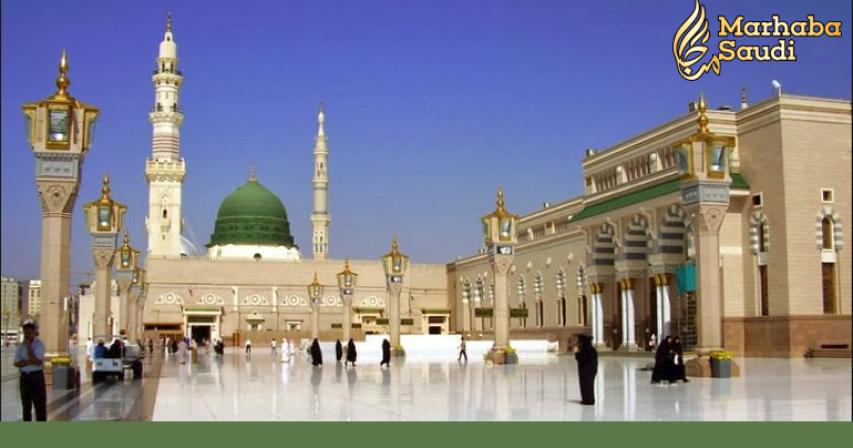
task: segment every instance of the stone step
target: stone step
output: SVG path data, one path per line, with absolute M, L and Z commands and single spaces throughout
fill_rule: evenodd
M 815 349 L 810 351 L 811 357 L 816 358 L 851 358 L 851 349 Z

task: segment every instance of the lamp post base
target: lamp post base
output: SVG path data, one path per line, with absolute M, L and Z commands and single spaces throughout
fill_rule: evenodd
M 518 356 L 516 351 L 511 346 L 506 346 L 504 347 L 494 347 L 483 356 L 486 361 L 490 361 L 494 364 L 518 364 Z

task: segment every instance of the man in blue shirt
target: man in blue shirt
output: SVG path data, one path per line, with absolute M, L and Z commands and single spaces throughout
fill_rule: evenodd
M 46 404 L 46 395 L 45 380 L 43 372 L 43 366 L 45 349 L 43 344 L 37 337 L 37 331 L 34 322 L 28 320 L 23 324 L 24 340 L 17 348 L 14 361 L 14 366 L 20 369 L 21 374 L 19 384 L 20 394 L 23 410 L 23 421 L 32 421 L 32 408 L 35 407 L 37 421 L 47 421 Z

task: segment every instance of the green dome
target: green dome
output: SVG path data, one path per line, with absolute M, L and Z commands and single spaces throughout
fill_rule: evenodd
M 226 197 L 219 207 L 214 232 L 211 236 L 211 241 L 207 246 L 232 244 L 241 245 L 283 245 L 289 248 L 294 246 L 294 240 L 290 233 L 289 224 L 285 207 L 279 198 L 255 180 L 250 180 Z

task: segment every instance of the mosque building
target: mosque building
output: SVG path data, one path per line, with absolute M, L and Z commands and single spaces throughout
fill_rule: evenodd
M 352 302 L 352 335 L 357 338 L 365 334 L 387 332 L 386 276 L 380 260 L 336 260 L 328 258 L 331 220 L 328 205 L 329 184 L 328 167 L 329 150 L 324 128 L 325 114 L 321 104 L 314 154 L 311 258 L 306 260 L 294 242 L 285 205 L 252 172 L 248 180 L 222 201 L 205 256 L 192 255 L 183 236 L 182 189 L 189 163 L 180 156 L 180 129 L 184 118 L 179 100 L 183 77 L 178 64 L 177 47 L 169 19 L 160 47 L 154 75 L 155 105 L 149 117 L 153 127 L 152 154 L 146 162 L 145 173 L 149 186 L 149 206 L 146 221 L 148 251 L 145 264 L 147 289 L 143 317 L 143 335 L 155 337 L 187 335 L 199 340 L 220 338 L 236 343 L 242 334 L 261 344 L 273 337 L 306 337 L 310 324 L 310 299 L 307 295 L 307 286 L 316 275 L 325 288 L 320 309 L 319 334 L 321 339 L 340 339 L 344 305 L 338 287 L 336 275 L 347 266 L 359 276 Z M 401 334 L 441 334 L 450 331 L 445 265 L 412 263 L 405 274 L 401 299 Z
M 716 110 L 708 109 L 704 99 L 690 104 L 686 114 L 605 149 L 587 151 L 583 166 L 584 194 L 551 204 L 519 218 L 514 262 L 509 275 L 512 337 L 565 341 L 575 332 L 588 332 L 601 349 L 634 351 L 648 349 L 652 335 L 657 342 L 667 335 L 680 335 L 688 347 L 697 347 L 702 334 L 716 340 L 712 347 L 732 349 L 738 356 L 801 356 L 814 347 L 846 347 L 848 358 L 851 342 L 851 258 L 849 233 L 844 231 L 851 221 L 851 101 L 781 94 L 750 106 L 743 90 L 740 111 L 723 106 Z M 493 277 L 487 254 L 481 253 L 448 263 L 448 289 L 453 305 L 452 329 L 475 336 L 492 332 Z M 715 159 L 716 146 L 705 152 L 683 152 L 701 135 L 712 135 L 732 146 Z M 696 173 L 703 177 L 698 182 L 712 184 L 714 209 L 707 212 L 697 207 Z M 716 293 L 713 303 L 701 303 L 702 291 Z M 717 280 L 702 285 L 700 273 L 716 275 Z M 707 248 L 701 255 L 697 249 L 700 241 Z

